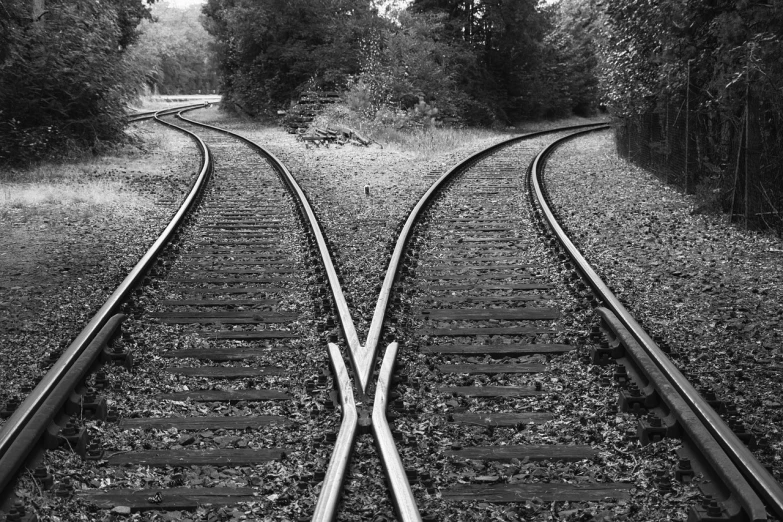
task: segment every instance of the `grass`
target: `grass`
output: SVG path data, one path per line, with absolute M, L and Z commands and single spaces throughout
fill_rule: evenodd
M 138 146 L 121 146 L 102 156 L 86 154 L 56 162 L 41 162 L 28 167 L 0 170 L 0 220 L 10 220 L 14 222 L 27 222 L 53 214 L 70 213 L 86 216 L 101 213 L 125 214 L 150 205 L 145 198 L 132 191 L 125 182 L 116 178 L 115 173 L 124 172 L 128 164 L 140 162 L 145 156 L 144 150 L 157 149 L 165 141 L 154 128 L 134 130 L 134 140 Z
M 478 143 L 509 138 L 520 134 L 544 130 L 555 127 L 591 123 L 602 120 L 599 118 L 584 118 L 574 117 L 562 119 L 524 122 L 512 128 L 501 129 L 479 128 L 462 128 L 430 126 L 400 129 L 358 117 L 356 113 L 341 105 L 335 105 L 328 108 L 315 118 L 314 126 L 322 128 L 329 127 L 347 127 L 357 132 L 366 138 L 403 152 L 409 152 L 417 156 L 424 156 L 440 153 L 445 153 Z
M 16 222 L 28 222 L 40 217 L 45 218 L 54 214 L 64 213 L 73 213 L 83 216 L 109 212 L 116 214 L 124 214 L 150 205 L 146 199 L 127 189 L 125 183 L 113 180 L 95 179 L 85 179 L 80 165 L 68 165 L 58 169 L 51 165 L 43 165 L 29 170 L 22 174 L 17 173 L 16 181 L 0 181 L 0 219 Z

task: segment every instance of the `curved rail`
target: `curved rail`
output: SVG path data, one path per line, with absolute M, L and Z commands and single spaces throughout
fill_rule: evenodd
M 390 260 L 377 302 L 366 345 L 363 350 L 351 350 L 354 367 L 362 389 L 366 389 L 369 384 L 388 302 L 401 260 L 412 231 L 424 208 L 447 181 L 472 164 L 502 148 L 523 140 L 552 133 L 573 130 L 605 124 L 595 123 L 558 128 L 526 134 L 505 140 L 476 153 L 451 168 L 432 184 L 411 211 L 400 233 Z M 405 516 L 404 520 L 421 520 L 420 515 L 394 443 L 387 439 L 392 436 L 387 425 L 378 427 L 375 422 L 385 423 L 385 410 L 380 410 L 379 403 L 386 404 L 389 391 L 388 383 L 383 380 L 386 376 L 383 371 L 393 366 L 397 352 L 397 343 L 392 343 L 387 349 L 377 387 L 373 415 L 373 429 L 384 464 L 391 466 L 385 470 L 390 480 L 394 504 L 400 517 Z M 404 480 L 407 488 L 401 484 L 395 485 L 395 481 L 400 482 Z
M 354 350 L 353 345 L 351 350 L 361 390 L 366 391 L 369 384 L 376 355 L 378 343 L 390 295 L 405 248 L 412 230 L 424 207 L 438 190 L 456 173 L 482 158 L 489 155 L 502 148 L 523 140 L 551 133 L 590 127 L 594 127 L 599 124 L 595 123 L 563 127 L 550 130 L 533 132 L 505 140 L 476 153 L 453 167 L 434 182 L 411 211 L 400 233 L 389 263 L 386 273 L 378 298 L 365 346 Z
M 396 510 L 398 520 L 402 522 L 421 522 L 422 518 L 415 501 L 412 490 L 401 459 L 396 449 L 395 443 L 386 416 L 387 399 L 389 395 L 398 346 L 396 342 L 390 345 L 385 352 L 377 383 L 372 416 L 372 428 L 376 443 L 392 495 L 392 499 Z
M 340 398 L 342 410 L 342 419 L 341 424 L 327 470 L 314 512 L 312 520 L 328 522 L 335 520 L 342 487 L 348 468 L 358 427 L 358 416 L 349 375 L 338 346 L 329 342 L 328 347 L 329 355 Z
M 183 120 L 194 125 L 231 135 L 253 148 L 269 159 L 280 174 L 287 186 L 294 192 L 309 223 L 315 239 L 338 312 L 343 330 L 350 346 L 358 345 L 358 338 L 345 297 L 343 292 L 321 228 L 307 197 L 296 180 L 284 164 L 265 148 L 249 139 L 228 130 L 179 116 Z
M 729 456 L 734 464 L 741 472 L 760 496 L 766 501 L 777 516 L 783 519 L 783 488 L 754 456 L 717 413 L 700 395 L 679 370 L 643 329 L 596 273 L 558 223 L 547 201 L 540 176 L 548 156 L 565 141 L 575 136 L 600 129 L 592 129 L 567 136 L 554 142 L 541 152 L 534 161 L 531 171 L 531 198 L 534 194 L 546 222 L 576 267 L 589 283 L 594 293 L 618 318 L 649 355 L 655 363 L 668 377 L 678 393 L 682 396 Z
M 209 101 L 197 104 L 192 104 L 164 109 L 156 111 L 146 111 L 133 114 L 128 116 L 126 121 L 129 123 L 135 122 L 147 119 L 153 119 L 157 117 L 173 114 L 178 112 L 192 110 L 209 106 Z
M 394 250 L 383 282 L 365 344 L 361 345 L 322 231 L 306 195 L 288 169 L 270 152 L 256 143 L 234 132 L 178 115 L 183 121 L 205 128 L 233 136 L 265 155 L 277 168 L 285 182 L 296 195 L 309 222 L 321 257 L 348 346 L 359 394 L 365 396 L 369 387 L 381 332 L 391 291 L 409 235 L 422 209 L 449 178 L 470 164 L 502 147 L 530 138 L 551 133 L 595 126 L 599 124 L 586 124 L 530 133 L 505 140 L 473 155 L 448 171 L 431 186 L 410 213 L 400 234 Z M 330 460 L 327 476 L 317 504 L 313 521 L 327 521 L 334 520 L 341 490 L 336 484 L 342 484 L 347 464 L 347 460 Z M 376 426 L 377 415 L 386 413 L 375 406 L 373 410 L 373 429 L 384 464 L 396 469 L 389 477 L 393 478 L 402 473 L 399 479 L 407 481 L 400 461 L 387 426 Z M 409 486 L 392 484 L 393 502 L 399 514 L 405 514 L 405 520 L 413 521 L 421 519 Z M 345 408 L 343 422 L 335 447 L 334 453 L 349 457 L 355 436 L 355 423 L 346 424 Z M 380 392 L 376 389 L 376 401 L 385 404 L 388 391 L 388 385 L 379 382 Z M 391 358 L 384 357 L 384 364 L 393 365 L 397 350 L 396 342 L 387 348 Z M 339 354 L 337 346 L 330 343 L 328 347 L 330 357 L 334 362 Z M 350 390 L 352 398 L 353 388 L 344 388 L 346 395 Z M 366 402 L 366 397 L 362 397 L 362 402 Z
M 187 133 L 197 142 L 202 158 L 202 167 L 188 194 L 180 207 L 161 234 L 84 328 L 71 343 L 60 358 L 10 417 L 0 430 L 0 491 L 4 491 L 16 474 L 34 445 L 43 433 L 39 431 L 31 437 L 19 437 L 25 427 L 35 413 L 45 407 L 48 401 L 52 400 L 53 391 L 65 377 L 90 343 L 119 308 L 152 267 L 158 255 L 172 238 L 186 215 L 195 204 L 211 173 L 213 166 L 211 154 L 205 143 L 193 133 L 180 129 Z
M 312 520 L 328 522 L 335 519 L 343 482 L 347 471 L 358 427 L 358 414 L 355 406 L 353 389 L 337 345 L 329 343 L 327 347 L 335 376 L 338 382 L 343 412 L 342 422 Z M 197 126 L 233 136 L 268 158 L 283 180 L 296 197 L 313 233 L 340 319 L 342 328 L 350 347 L 358 343 L 358 337 L 335 268 L 319 223 L 306 195 L 286 166 L 264 147 L 237 133 L 178 115 L 182 120 Z
M 448 171 L 430 187 L 411 212 L 401 232 L 390 260 L 381 288 L 365 343 L 361 344 L 321 229 L 306 196 L 297 182 L 288 170 L 273 154 L 254 142 L 236 133 L 197 121 L 183 118 L 183 120 L 196 125 L 232 135 L 260 151 L 273 161 L 297 195 L 313 231 L 324 265 L 325 270 L 339 315 L 341 326 L 346 338 L 353 368 L 356 375 L 358 392 L 363 395 L 367 393 L 369 386 L 390 294 L 408 237 L 421 209 L 446 180 L 469 164 L 503 147 L 522 140 L 550 133 L 596 126 L 596 123 L 564 127 L 555 129 L 530 133 L 505 140 L 473 155 Z

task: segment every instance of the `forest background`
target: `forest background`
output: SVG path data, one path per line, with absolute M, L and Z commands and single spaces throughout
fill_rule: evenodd
M 618 151 L 660 170 L 689 192 L 705 186 L 717 194 L 715 202 L 750 221 L 751 214 L 773 223 L 783 207 L 783 117 L 783 3 L 772 0 L 563 0 L 554 3 L 531 0 L 214 0 L 186 9 L 175 9 L 162 1 L 151 4 L 143 0 L 0 0 L 0 163 L 26 163 L 72 150 L 96 150 L 125 139 L 124 118 L 129 102 L 142 93 L 220 92 L 227 106 L 236 106 L 257 116 L 289 109 L 303 91 L 339 91 L 346 116 L 381 125 L 508 126 L 523 120 L 592 114 L 606 108 L 617 121 Z M 753 213 L 748 204 L 754 199 L 763 199 L 762 211 Z M 751 171 L 765 174 L 750 180 Z M 672 174 L 686 172 L 684 181 Z

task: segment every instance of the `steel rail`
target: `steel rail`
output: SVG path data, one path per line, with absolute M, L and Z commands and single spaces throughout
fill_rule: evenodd
M 330 522 L 336 519 L 337 509 L 340 500 L 342 488 L 350 461 L 358 429 L 358 416 L 349 375 L 338 346 L 332 343 L 328 343 L 328 352 L 341 403 L 342 415 L 341 424 L 323 483 L 312 518 L 313 522 Z
M 672 384 L 720 444 L 760 497 L 764 499 L 777 517 L 783 518 L 783 488 L 739 439 L 720 416 L 700 395 L 681 372 L 662 351 L 597 274 L 561 228 L 547 202 L 540 177 L 547 158 L 562 143 L 577 136 L 600 129 L 594 129 L 575 133 L 552 143 L 535 158 L 532 168 L 530 180 L 535 197 L 550 228 L 573 262 L 575 267 L 585 276 L 594 293 L 618 318 L 649 355 L 655 363 L 669 378 Z
M 309 222 L 318 247 L 346 340 L 362 403 L 366 398 L 389 297 L 410 232 L 423 207 L 445 181 L 466 166 L 503 147 L 522 140 L 547 134 L 600 125 L 595 123 L 529 133 L 506 140 L 472 155 L 449 171 L 433 184 L 413 209 L 400 234 L 390 261 L 378 299 L 365 346 L 361 345 L 322 231 L 306 195 L 290 172 L 272 153 L 253 141 L 237 133 L 178 115 L 182 120 L 195 125 L 233 136 L 265 155 L 278 170 L 286 183 L 294 191 Z M 340 493 L 340 488 L 326 482 L 319 496 L 314 522 L 334 520 Z M 408 495 L 403 488 L 392 489 L 393 502 L 399 513 L 419 513 L 412 495 Z M 353 438 L 339 435 L 333 452 L 348 456 L 353 446 Z M 343 461 L 331 461 L 326 476 L 342 482 L 345 470 Z M 389 445 L 384 438 L 382 458 L 387 462 L 393 462 L 392 452 L 399 457 L 393 444 Z M 335 359 L 339 351 L 331 342 L 329 348 L 330 359 Z M 339 467 L 333 472 L 332 465 Z M 396 348 L 391 353 L 396 354 Z
M 433 183 L 412 209 L 400 233 L 390 260 L 378 299 L 370 328 L 364 350 L 351 351 L 356 375 L 360 382 L 360 389 L 365 391 L 369 384 L 388 302 L 398 269 L 413 229 L 424 208 L 438 191 L 454 176 L 478 161 L 502 148 L 524 140 L 557 132 L 606 125 L 602 123 L 592 123 L 529 133 L 504 140 L 472 155 L 451 168 Z M 391 436 L 385 417 L 380 418 L 380 409 L 374 405 L 372 426 L 383 461 L 393 467 L 393 475 L 389 476 L 390 468 L 385 470 L 389 478 L 395 507 L 400 516 L 408 516 L 410 520 L 417 520 L 415 516 L 421 517 L 409 486 L 406 488 L 394 482 L 407 481 L 399 455 L 393 442 L 387 439 Z M 396 343 L 392 343 L 386 350 L 382 367 L 394 364 L 398 348 Z M 376 426 L 376 422 L 385 423 L 386 429 Z M 379 399 L 377 387 L 376 389 L 376 404 Z M 384 384 L 379 378 L 378 387 Z M 385 400 L 385 394 L 380 399 Z
M 338 383 L 343 413 L 342 423 L 316 505 L 312 520 L 316 522 L 330 522 L 335 520 L 343 484 L 352 452 L 358 428 L 358 414 L 348 373 L 337 345 L 328 342 L 327 348 L 335 377 Z M 269 151 L 260 145 L 237 133 L 178 115 L 182 120 L 197 126 L 232 136 L 246 144 L 266 157 L 295 196 L 308 221 L 319 251 L 343 330 L 350 346 L 358 345 L 358 337 L 320 225 L 305 193 L 287 167 Z
M 19 468 L 8 463 L 10 458 L 17 460 L 18 455 L 9 455 L 12 447 L 14 452 L 25 451 L 25 457 L 43 433 L 39 433 L 21 449 L 15 446 L 15 442 L 36 411 L 40 410 L 51 398 L 52 392 L 68 373 L 86 348 L 149 271 L 159 254 L 171 239 L 186 215 L 193 206 L 211 173 L 213 165 L 211 155 L 205 143 L 196 135 L 178 127 L 174 126 L 187 133 L 196 141 L 202 156 L 202 166 L 183 203 L 160 235 L 84 328 L 71 343 L 58 360 L 28 396 L 9 418 L 0 430 L 0 491 L 4 491 L 16 475 Z
M 337 344 L 328 343 L 327 348 L 335 377 L 342 406 L 342 422 L 313 515 L 312 521 L 328 522 L 335 521 L 343 484 L 348 468 L 358 430 L 358 415 L 350 379 Z M 237 133 L 182 116 L 178 114 L 178 118 L 191 124 L 232 136 L 262 154 L 278 172 L 282 180 L 297 199 L 301 210 L 309 223 L 311 231 L 316 242 L 338 312 L 343 330 L 350 346 L 358 343 L 358 337 L 322 230 L 306 195 L 297 181 L 285 165 L 270 151 L 251 140 Z
M 154 119 L 157 114 L 158 117 L 173 114 L 177 112 L 190 110 L 207 107 L 211 104 L 207 102 L 196 104 L 192 104 L 153 111 L 147 111 L 141 112 L 127 116 L 127 122 L 130 123 L 148 119 Z
M 727 488 L 733 501 L 724 503 L 729 519 L 734 520 L 738 517 L 749 522 L 762 522 L 767 520 L 765 505 L 707 428 L 699 419 L 680 393 L 672 385 L 669 379 L 611 310 L 599 306 L 595 311 L 601 319 L 606 334 L 615 339 L 624 349 L 624 357 L 630 361 L 641 377 L 647 381 L 667 413 L 677 419 L 672 429 L 676 437 L 681 437 L 685 443 L 688 439 L 694 445 L 717 477 Z M 646 396 L 646 390 L 641 393 Z
M 371 377 L 390 294 L 407 238 L 420 211 L 429 198 L 445 180 L 466 165 L 500 148 L 521 140 L 556 132 L 596 126 L 598 123 L 571 126 L 525 134 L 501 142 L 473 155 L 452 169 L 433 184 L 413 209 L 406 222 L 395 247 L 383 281 L 365 343 L 361 344 L 322 232 L 306 195 L 289 171 L 273 154 L 254 142 L 236 133 L 194 120 L 182 118 L 189 123 L 232 135 L 259 150 L 277 164 L 279 169 L 295 192 L 310 223 L 323 261 L 325 270 L 338 312 L 341 326 L 347 342 L 354 372 L 358 381 L 357 390 L 362 396 L 367 393 Z
M 295 194 L 308 220 L 319 251 L 336 307 L 337 307 L 341 325 L 349 346 L 354 346 L 359 344 L 357 333 L 330 254 L 322 230 L 306 195 L 294 177 L 283 163 L 269 151 L 260 145 L 237 133 L 198 121 L 182 117 L 183 120 L 194 125 L 231 135 L 253 148 L 269 159 L 273 166 L 282 176 L 284 181 Z
M 597 123 L 563 127 L 549 130 L 528 133 L 504 140 L 472 155 L 452 168 L 435 181 L 420 199 L 411 211 L 399 235 L 386 272 L 378 298 L 365 345 L 356 350 L 351 345 L 351 351 L 361 391 L 365 391 L 369 385 L 376 356 L 377 348 L 390 295 L 405 248 L 412 230 L 422 210 L 432 197 L 444 184 L 448 180 L 471 164 L 493 153 L 502 148 L 523 140 L 548 134 L 594 126 L 603 124 Z
M 417 505 L 401 459 L 397 450 L 386 416 L 387 400 L 389 395 L 394 367 L 399 344 L 393 342 L 386 349 L 376 385 L 372 416 L 372 428 L 377 447 L 392 495 L 392 499 L 396 512 L 398 522 L 421 522 L 422 518 Z

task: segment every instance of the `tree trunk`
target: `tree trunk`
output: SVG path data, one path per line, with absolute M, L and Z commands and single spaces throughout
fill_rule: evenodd
M 470 42 L 472 41 L 473 11 L 474 13 L 474 0 L 465 0 L 466 8 L 465 7 L 466 14 L 466 18 L 464 32 L 465 41 Z

